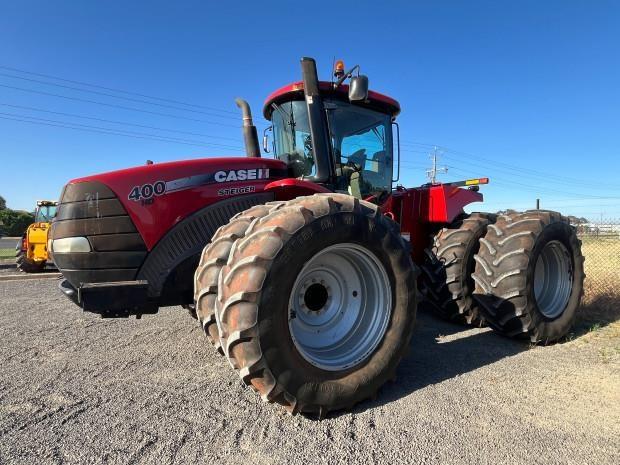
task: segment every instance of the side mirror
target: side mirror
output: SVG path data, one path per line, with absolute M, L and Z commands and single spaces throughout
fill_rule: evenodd
M 269 146 L 269 142 L 268 131 L 271 131 L 273 127 L 271 126 L 264 130 L 263 137 L 263 151 L 266 153 L 270 153 Z
M 368 97 L 368 92 L 369 86 L 368 81 L 368 77 L 364 75 L 360 75 L 356 76 L 352 76 L 350 79 L 349 90 L 349 101 L 365 101 Z

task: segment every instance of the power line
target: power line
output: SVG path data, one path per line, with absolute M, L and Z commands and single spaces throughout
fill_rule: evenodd
M 213 148 L 228 148 L 236 150 L 241 150 L 241 148 L 218 144 L 193 142 L 175 138 L 171 138 L 155 135 L 137 133 L 133 133 L 87 125 L 80 125 L 73 123 L 67 123 L 59 121 L 40 119 L 36 119 L 32 117 L 25 117 L 17 118 L 4 116 L 0 116 L 1 119 L 40 125 L 63 128 L 95 133 L 121 136 L 139 139 L 150 140 L 202 147 Z
M 491 177 L 492 181 L 495 180 L 500 180 L 499 185 L 497 182 L 493 182 L 493 184 L 501 188 L 508 188 L 508 186 L 516 185 L 528 190 L 540 193 L 540 192 L 553 193 L 551 194 L 559 193 L 565 195 L 571 195 L 571 193 L 554 189 L 553 188 L 536 186 L 518 182 L 518 181 L 503 179 L 505 178 Z M 585 198 L 596 199 L 600 199 L 602 196 L 594 196 L 587 194 L 583 194 L 575 193 L 576 197 L 573 199 Z M 450 165 L 448 166 L 454 170 L 459 171 L 468 175 L 468 172 L 465 170 L 455 166 Z
M 461 157 L 457 158 L 445 153 L 451 153 L 455 155 L 464 155 L 468 157 L 473 158 L 488 164 L 489 165 L 477 165 L 487 169 L 493 169 L 502 170 L 514 175 L 514 171 L 518 171 L 527 175 L 543 179 L 547 182 L 566 185 L 580 185 L 590 188 L 593 186 L 604 187 L 608 189 L 620 189 L 617 185 L 591 181 L 563 176 L 560 176 L 555 173 L 551 173 L 524 167 L 490 159 L 473 153 L 454 150 L 444 146 L 436 145 L 439 149 L 443 151 L 445 156 L 454 160 L 463 161 Z M 428 144 L 420 142 L 410 141 L 401 141 L 401 144 L 419 147 L 427 147 L 429 152 L 435 144 Z M 476 164 L 470 160 L 466 160 L 468 164 Z M 402 150 L 406 152 L 411 151 L 407 149 Z
M 150 137 L 175 141 L 179 141 L 193 143 L 205 143 L 217 147 L 236 149 L 240 148 L 216 143 L 211 143 L 199 140 L 185 139 L 166 136 L 161 136 L 157 134 L 152 134 L 109 128 L 81 124 L 63 121 L 54 120 L 10 113 L 4 113 L 0 112 L 1 115 L 19 118 L 26 118 L 32 120 L 52 123 L 75 126 L 79 127 L 95 129 L 99 130 L 112 131 L 116 133 L 120 133 Z
M 94 126 L 62 121 L 52 120 L 24 115 L 0 112 L 0 115 L 11 116 L 13 117 L 24 118 L 40 121 L 56 123 L 88 128 L 92 128 L 102 130 L 108 130 L 120 133 L 122 133 L 145 136 L 177 141 L 189 142 L 206 143 L 210 145 L 224 148 L 239 149 L 239 147 L 234 147 L 229 145 L 225 145 L 217 143 L 213 143 L 197 140 L 179 138 L 154 134 L 143 133 L 132 131 Z
M 543 181 L 547 184 L 557 184 L 561 186 L 572 186 L 570 187 L 578 186 L 583 188 L 592 189 L 600 186 L 601 185 L 583 181 L 579 182 L 574 182 L 555 179 L 550 175 L 522 174 L 518 173 L 518 167 L 510 168 L 511 169 L 494 166 L 488 166 L 484 164 L 469 160 L 466 161 L 449 155 L 444 155 L 448 158 L 457 162 L 467 163 L 468 166 L 476 166 L 491 172 L 496 171 L 514 176 L 516 175 L 520 178 L 527 177 L 538 183 Z M 620 189 L 617 185 L 606 189 L 615 190 Z
M 209 138 L 213 138 L 226 140 L 239 141 L 239 138 L 226 137 L 222 136 L 217 136 L 208 134 L 164 128 L 121 121 L 111 120 L 70 113 L 61 112 L 26 106 L 16 105 L 5 103 L 0 103 L 0 105 L 20 109 L 41 112 L 52 114 L 84 119 L 115 124 L 137 127 L 177 133 L 191 135 L 195 135 Z
M 56 76 L 28 71 L 21 69 L 0 65 L 0 68 L 30 75 L 42 77 L 85 86 L 131 95 L 182 105 L 198 108 L 200 108 L 227 113 L 236 114 L 237 112 L 229 110 L 220 109 L 213 107 L 164 98 L 149 95 L 140 93 L 123 90 L 116 88 L 108 87 L 80 81 L 63 78 Z
M 108 93 L 98 91 L 82 89 L 72 86 L 62 85 L 64 84 L 51 83 L 35 79 L 11 75 L 0 72 L 0 76 L 23 80 L 31 82 L 73 90 L 109 97 L 145 104 L 184 111 L 202 114 L 214 117 L 233 119 L 238 119 L 237 117 L 230 115 L 220 115 L 198 110 L 190 109 L 172 105 L 152 102 L 140 99 L 119 96 Z
M 528 168 L 494 160 L 470 153 L 444 148 L 446 152 L 452 153 L 457 155 L 459 154 L 474 158 L 484 162 L 489 163 L 493 166 L 497 166 L 497 165 L 505 167 L 504 169 L 515 170 L 527 173 L 531 173 L 531 175 L 541 177 L 549 181 L 554 181 L 564 180 L 564 182 L 572 184 L 586 183 L 591 186 L 593 184 L 600 186 L 605 185 L 598 182 L 588 182 L 587 180 L 562 176 Z M 617 184 L 609 187 L 618 188 Z
M 75 97 L 64 96 L 64 95 L 41 91 L 0 84 L 0 87 L 2 87 L 27 92 L 50 96 L 71 100 L 111 107 L 126 110 L 167 117 L 203 123 L 236 128 L 240 126 L 238 126 L 224 123 L 205 120 L 157 112 L 119 105 L 101 102 Z
M 454 161 L 465 162 L 469 165 L 477 166 L 485 170 L 498 171 L 513 175 L 515 171 L 520 171 L 524 173 L 518 175 L 536 178 L 536 183 L 541 179 L 548 183 L 558 184 L 565 186 L 573 186 L 577 185 L 591 189 L 594 187 L 604 187 L 608 189 L 618 190 L 620 187 L 613 185 L 607 185 L 596 182 L 596 183 L 583 180 L 568 180 L 572 178 L 556 179 L 558 175 L 536 171 L 514 165 L 498 162 L 494 162 L 489 160 L 489 164 L 485 164 L 469 160 L 464 160 L 460 157 L 456 157 L 445 153 L 442 155 Z M 445 148 L 441 146 L 436 146 L 450 153 L 465 153 Z M 427 153 L 427 152 L 402 149 L 403 152 L 410 153 Z M 467 155 L 474 157 L 471 153 Z M 475 156 L 477 158 L 484 158 Z

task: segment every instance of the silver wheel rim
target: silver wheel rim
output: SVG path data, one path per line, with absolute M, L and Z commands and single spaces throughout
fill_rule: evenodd
M 392 302 L 391 289 L 386 270 L 375 255 L 359 245 L 351 243 L 343 243 L 328 247 L 311 258 L 303 268 L 294 284 L 289 300 L 289 330 L 297 350 L 311 364 L 328 371 L 338 371 L 352 367 L 364 361 L 371 355 L 383 338 L 390 318 Z
M 573 280 L 573 270 L 571 257 L 566 247 L 559 241 L 550 241 L 544 247 L 538 257 L 535 268 L 535 272 L 534 293 L 538 308 L 544 316 L 551 319 L 556 318 L 563 313 L 567 305 L 572 292 Z

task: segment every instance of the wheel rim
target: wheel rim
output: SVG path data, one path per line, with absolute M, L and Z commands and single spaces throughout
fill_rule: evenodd
M 310 259 L 302 270 L 294 284 L 289 301 L 289 330 L 297 350 L 310 363 L 325 370 L 338 371 L 352 367 L 366 360 L 382 340 L 390 318 L 392 302 L 390 283 L 385 268 L 373 254 L 357 244 L 344 243 L 328 247 Z
M 535 271 L 534 293 L 538 308 L 544 316 L 551 319 L 556 318 L 562 314 L 567 305 L 572 292 L 573 280 L 573 269 L 571 257 L 566 247 L 560 241 L 550 241 L 545 245 L 536 262 Z

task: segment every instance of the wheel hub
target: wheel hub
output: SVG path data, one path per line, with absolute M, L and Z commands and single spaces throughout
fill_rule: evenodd
M 310 284 L 306 290 L 303 297 L 304 304 L 307 309 L 311 312 L 321 312 L 325 307 L 329 299 L 329 291 L 325 286 L 325 282 L 323 281 L 319 283 L 314 283 Z
M 573 284 L 573 267 L 571 257 L 565 245 L 559 241 L 550 241 L 545 245 L 537 259 L 535 267 L 535 274 L 534 291 L 536 302 L 541 313 L 546 317 L 552 319 L 559 317 L 564 311 L 571 296 Z
M 391 297 L 390 284 L 384 267 L 374 255 L 363 247 L 356 244 L 346 243 L 328 247 L 310 259 L 301 271 L 293 287 L 290 298 L 289 330 L 296 347 L 302 356 L 313 365 L 332 371 L 342 370 L 362 362 L 371 354 L 382 339 L 387 327 L 391 311 Z

